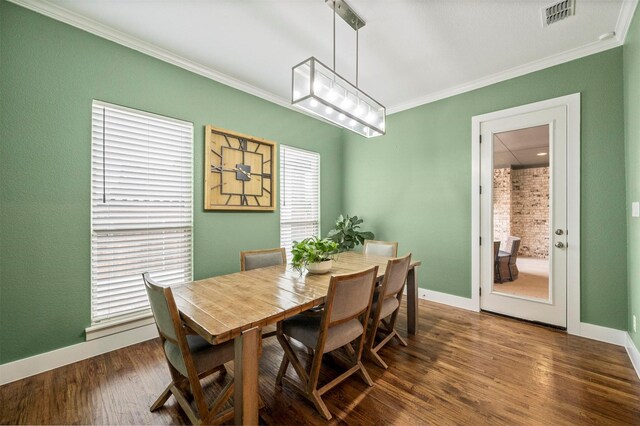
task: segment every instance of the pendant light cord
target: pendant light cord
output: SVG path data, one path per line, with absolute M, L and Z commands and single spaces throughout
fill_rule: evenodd
M 356 21 L 356 76 L 355 80 L 356 84 L 355 85 L 357 89 L 358 87 L 358 78 L 359 74 L 358 70 L 359 66 L 359 31 L 358 24 Z
M 335 0 L 333 0 L 333 7 L 334 11 L 333 18 L 333 71 L 335 74 L 336 66 L 336 15 L 336 7 Z

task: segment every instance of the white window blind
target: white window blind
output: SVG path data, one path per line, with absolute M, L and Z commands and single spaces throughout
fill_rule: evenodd
M 288 258 L 291 259 L 291 250 L 293 241 L 299 241 L 305 238 L 319 235 L 320 187 L 320 154 L 287 146 L 280 144 L 280 186 L 281 190 L 280 203 L 280 223 L 281 245 L 286 249 Z
M 92 107 L 92 194 L 91 233 L 92 319 L 93 324 L 122 317 L 150 309 L 141 274 L 147 271 L 159 282 L 170 285 L 192 280 L 192 162 L 193 124 L 140 111 L 94 101 Z

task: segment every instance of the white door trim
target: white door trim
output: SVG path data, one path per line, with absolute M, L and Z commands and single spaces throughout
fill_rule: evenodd
M 471 209 L 471 275 L 472 304 L 479 312 L 480 308 L 480 203 L 480 126 L 482 122 L 494 120 L 560 106 L 566 107 L 567 115 L 567 255 L 567 330 L 569 334 L 580 335 L 580 191 L 580 93 L 569 95 L 472 117 L 472 136 L 471 143 L 472 159 L 471 170 L 472 174 L 471 197 L 472 204 Z

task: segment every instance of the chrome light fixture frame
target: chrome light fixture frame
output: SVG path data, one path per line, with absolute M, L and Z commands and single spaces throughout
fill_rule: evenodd
M 384 135 L 386 131 L 386 108 L 357 87 L 358 75 L 358 29 L 365 25 L 364 21 L 348 6 L 344 0 L 325 0 L 334 10 L 334 65 L 333 69 L 324 64 L 313 56 L 292 67 L 292 78 L 291 101 L 292 105 L 314 115 L 368 138 Z M 355 85 L 335 72 L 335 21 L 336 11 L 356 32 L 356 81 Z
M 311 57 L 292 68 L 292 104 L 297 107 L 331 122 L 368 138 L 383 135 L 386 129 L 386 108 L 318 60 L 314 57 Z M 330 86 L 320 84 L 321 79 L 329 82 Z M 309 72 L 304 72 L 306 67 Z

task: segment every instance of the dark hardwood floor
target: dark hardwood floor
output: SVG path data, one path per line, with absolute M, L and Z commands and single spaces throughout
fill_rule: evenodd
M 420 301 L 420 335 L 408 338 L 409 348 L 404 348 L 393 342 L 379 352 L 391 367 L 384 371 L 370 362 L 365 363 L 376 386 L 369 388 L 357 374 L 325 395 L 324 399 L 334 416 L 333 423 L 360 424 L 490 424 L 573 425 L 594 424 L 640 424 L 640 382 L 623 348 L 569 335 L 562 332 L 484 313 L 476 313 Z M 170 380 L 158 340 L 153 340 L 96 357 L 0 387 L 0 424 L 182 424 L 188 421 L 172 397 L 160 411 L 151 414 L 148 408 Z M 274 381 L 283 352 L 274 337 L 265 341 L 260 367 L 260 387 L 265 406 L 260 413 L 262 422 L 269 424 L 322 424 L 326 423 L 308 402 L 288 388 L 275 388 Z M 231 364 L 228 377 L 215 375 L 205 381 L 207 391 L 211 396 L 232 376 Z M 337 363 L 329 358 L 323 377 L 325 381 L 335 375 Z M 406 336 L 403 317 L 399 322 L 401 334 Z M 296 377 L 290 367 L 289 375 Z

